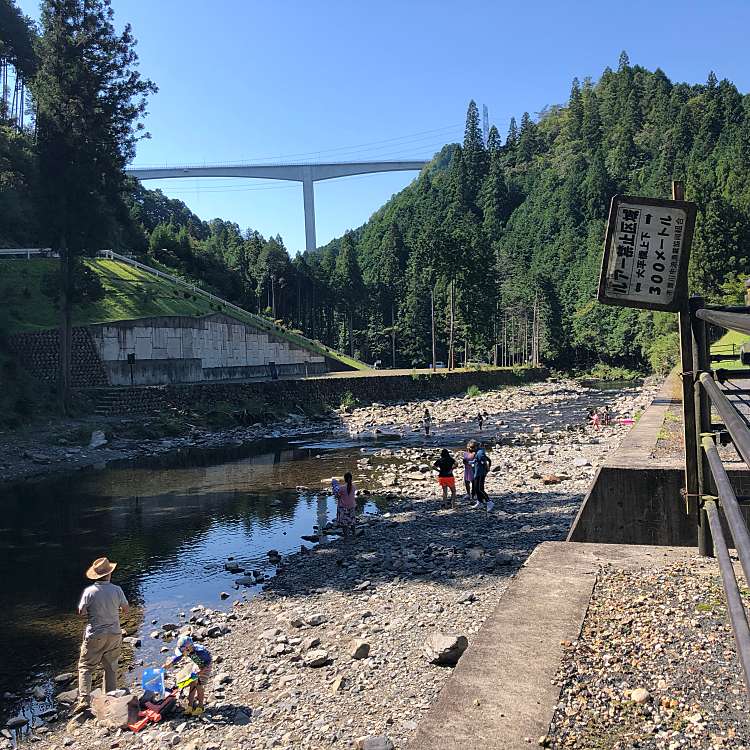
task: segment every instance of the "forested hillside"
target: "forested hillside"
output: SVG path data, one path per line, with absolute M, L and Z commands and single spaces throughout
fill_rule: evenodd
M 358 233 L 323 249 L 319 264 L 339 268 L 330 255 L 353 252 L 362 274 L 353 273 L 354 290 L 365 284 L 359 314 L 359 345 L 378 355 L 389 346 L 383 330 L 396 317 L 400 361 L 430 361 L 430 295 L 434 291 L 437 320 L 439 359 L 445 359 L 448 336 L 450 281 L 454 281 L 459 350 L 467 340 L 471 358 L 489 359 L 493 344 L 503 336 L 503 310 L 507 320 L 538 305 L 541 319 L 541 354 L 546 360 L 566 367 L 600 362 L 637 366 L 663 363 L 665 352 L 676 347 L 675 317 L 601 306 L 594 301 L 609 200 L 616 193 L 670 198 L 671 179 L 685 180 L 687 199 L 698 203 L 699 213 L 690 272 L 691 291 L 715 299 L 736 299 L 742 288 L 737 276 L 750 272 L 750 99 L 711 73 L 705 85 L 672 84 L 663 72 L 630 65 L 623 53 L 617 71 L 606 69 L 598 82 L 574 80 L 567 106 L 549 108 L 535 122 L 525 112 L 518 125 L 513 121 L 503 143 L 494 127 L 485 148 L 481 136 L 476 105 L 469 105 L 464 144 L 448 146 L 414 184 L 385 204 Z
M 290 259 L 280 237 L 268 239 L 224 221 L 202 222 L 178 202 L 136 187 L 130 202 L 136 230 L 144 229 L 149 253 L 164 264 L 204 278 L 223 293 L 253 310 L 267 311 L 327 343 L 369 361 L 379 359 L 405 366 L 431 362 L 431 304 L 435 310 L 437 360 L 447 361 L 453 302 L 456 361 L 492 361 L 495 343 L 516 348 L 518 362 L 534 309 L 538 310 L 541 359 L 562 367 L 586 367 L 599 362 L 638 368 L 667 366 L 677 347 L 674 316 L 600 306 L 594 299 L 609 201 L 615 193 L 669 197 L 673 178 L 685 181 L 687 199 L 698 203 L 699 212 L 690 273 L 691 290 L 715 300 L 739 301 L 744 277 L 750 270 L 750 98 L 710 73 L 705 84 L 672 84 L 663 72 L 631 65 L 623 53 L 617 71 L 606 69 L 597 82 L 573 80 L 568 104 L 549 108 L 534 120 L 525 112 L 503 138 L 493 127 L 484 145 L 475 103 L 469 105 L 463 144 L 447 144 L 413 184 L 387 202 L 366 224 L 314 252 Z
M 616 72 L 607 68 L 597 82 L 574 79 L 566 106 L 552 106 L 533 119 L 525 112 L 502 137 L 493 126 L 485 144 L 475 103 L 469 105 L 463 144 L 447 144 L 411 185 L 391 199 L 363 226 L 315 251 L 291 258 L 280 236 L 268 238 L 224 220 L 201 221 L 185 204 L 126 179 L 116 210 L 111 246 L 190 277 L 245 308 L 283 321 L 328 345 L 367 360 L 409 366 L 431 362 L 433 309 L 437 360 L 447 361 L 452 330 L 456 361 L 492 361 L 497 349 L 513 350 L 515 362 L 527 361 L 533 353 L 528 340 L 538 328 L 541 360 L 559 367 L 586 367 L 599 362 L 630 367 L 665 367 L 676 348 L 675 317 L 601 306 L 594 300 L 609 200 L 616 192 L 669 198 L 671 180 L 685 180 L 687 199 L 698 203 L 699 213 L 690 274 L 691 290 L 712 298 L 737 300 L 743 286 L 738 279 L 750 270 L 750 97 L 710 73 L 705 84 L 672 83 L 663 72 L 631 65 L 623 52 Z M 41 47 L 34 27 L 9 0 L 0 0 L 0 72 L 15 84 L 0 99 L 0 247 L 45 245 L 50 241 L 43 216 L 34 104 Z

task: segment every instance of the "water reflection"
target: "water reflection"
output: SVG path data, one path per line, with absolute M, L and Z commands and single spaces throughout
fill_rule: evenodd
M 174 619 L 176 613 L 200 602 L 213 608 L 221 607 L 220 590 L 232 591 L 235 576 L 223 569 L 226 558 L 232 556 L 245 568 L 272 573 L 266 553 L 273 548 L 283 553 L 299 549 L 300 538 L 335 514 L 335 504 L 329 493 L 328 478 L 351 468 L 360 452 L 352 450 L 322 452 L 288 447 L 225 462 L 199 466 L 124 467 L 52 482 L 17 486 L 0 494 L 4 512 L 0 529 L 0 603 L 4 616 L 0 622 L 0 638 L 7 656 L 0 675 L 0 690 L 22 694 L 33 682 L 73 667 L 83 626 L 74 611 L 85 582 L 83 572 L 93 559 L 105 554 L 119 563 L 115 577 L 137 612 L 128 629 L 147 636 L 153 620 Z M 155 656 L 161 643 L 145 638 L 145 657 Z

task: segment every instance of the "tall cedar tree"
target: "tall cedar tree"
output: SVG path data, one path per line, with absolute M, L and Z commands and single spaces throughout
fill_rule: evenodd
M 347 232 L 343 237 L 338 255 L 335 262 L 334 277 L 334 287 L 338 296 L 338 304 L 348 317 L 349 353 L 353 358 L 355 352 L 354 335 L 354 328 L 355 314 L 359 309 L 364 290 L 364 285 L 359 265 L 357 259 L 354 240 L 351 232 Z
M 45 217 L 44 227 L 49 245 L 61 255 L 60 393 L 63 411 L 69 407 L 71 377 L 72 294 L 83 256 L 112 245 L 116 236 L 118 218 L 121 214 L 125 164 L 134 156 L 136 140 L 143 135 L 140 119 L 145 113 L 147 94 L 155 92 L 157 87 L 138 73 L 134 39 L 129 25 L 119 34 L 115 31 L 110 0 L 44 0 L 41 11 L 40 66 L 33 86 L 37 109 L 37 131 L 40 180 L 40 214 Z

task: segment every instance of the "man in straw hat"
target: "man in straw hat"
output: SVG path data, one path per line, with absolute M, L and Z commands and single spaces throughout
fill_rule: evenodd
M 117 689 L 117 671 L 122 642 L 119 612 L 128 612 L 128 602 L 121 588 L 111 583 L 111 576 L 117 564 L 109 561 L 105 556 L 94 561 L 86 572 L 86 577 L 95 582 L 84 590 L 78 608 L 80 614 L 88 619 L 79 659 L 79 702 L 76 708 L 77 712 L 87 709 L 90 702 L 93 670 L 101 664 L 104 672 L 104 693 Z

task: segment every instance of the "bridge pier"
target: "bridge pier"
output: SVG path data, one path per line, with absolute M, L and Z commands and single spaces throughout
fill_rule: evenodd
M 314 206 L 314 184 L 311 167 L 305 167 L 303 171 L 303 191 L 304 209 L 305 231 L 306 251 L 314 251 L 316 247 L 315 215 Z

